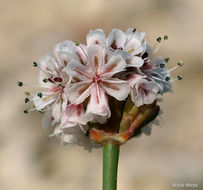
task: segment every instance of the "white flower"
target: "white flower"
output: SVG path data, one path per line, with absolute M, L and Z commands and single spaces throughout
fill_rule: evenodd
M 65 109 L 67 104 L 68 98 L 64 93 L 64 89 L 66 85 L 70 80 L 70 79 L 66 72 L 64 72 L 64 68 L 68 63 L 71 59 L 80 60 L 82 55 L 77 49 L 76 45 L 73 42 L 69 41 L 65 41 L 61 43 L 60 43 L 55 46 L 55 53 L 56 59 L 55 59 L 49 54 L 43 57 L 38 61 L 37 65 L 40 70 L 40 74 L 39 81 L 40 85 L 46 89 L 45 91 L 38 93 L 33 97 L 33 101 L 36 109 L 40 111 L 42 110 L 44 111 L 52 109 L 52 114 L 54 118 L 59 122 L 61 111 Z
M 87 48 L 87 64 L 84 65 L 80 62 L 75 60 L 71 60 L 69 64 L 67 65 L 66 70 L 67 74 L 78 80 L 78 82 L 71 83 L 66 89 L 66 93 L 69 98 L 70 102 L 74 104 L 79 104 L 83 102 L 87 97 L 91 96 L 88 103 L 87 110 L 87 114 L 89 120 L 97 120 L 98 122 L 105 123 L 106 119 L 110 117 L 110 111 L 107 100 L 106 94 L 112 96 L 120 101 L 125 100 L 129 93 L 130 88 L 127 81 L 120 80 L 111 76 L 125 69 L 126 64 L 123 58 L 119 55 L 113 56 L 108 60 L 106 60 L 106 52 L 102 46 L 98 45 L 94 45 Z M 93 118 L 93 115 L 99 116 Z
M 113 29 L 106 39 L 106 36 L 102 29 L 91 30 L 88 34 L 87 37 L 87 46 L 93 45 L 95 44 L 99 44 L 108 49 L 111 53 L 118 54 L 122 55 L 125 59 L 128 67 L 138 67 L 142 66 L 143 62 L 142 58 L 138 56 L 143 53 L 145 51 L 146 45 L 146 41 L 144 40 L 145 34 L 146 33 L 139 33 L 135 31 L 136 30 L 129 28 L 131 29 L 128 29 L 126 33 L 125 33 L 118 29 Z
M 154 102 L 157 98 L 157 94 L 159 91 L 159 89 L 155 82 L 149 81 L 145 79 L 141 76 L 137 74 L 133 74 L 128 80 L 131 87 L 131 93 L 130 91 L 131 97 L 131 98 L 134 104 L 139 107 L 145 104 L 150 104 Z

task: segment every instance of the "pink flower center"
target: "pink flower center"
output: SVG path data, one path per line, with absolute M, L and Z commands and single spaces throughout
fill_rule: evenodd
M 93 79 L 93 82 L 95 82 L 99 83 L 101 80 L 101 78 L 100 77 L 96 75 Z

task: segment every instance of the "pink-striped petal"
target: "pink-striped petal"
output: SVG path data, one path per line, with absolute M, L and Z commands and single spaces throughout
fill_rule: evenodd
M 111 114 L 110 109 L 108 103 L 108 99 L 103 89 L 99 87 L 100 86 L 96 84 L 94 87 L 91 91 L 91 96 L 88 103 L 87 109 L 85 114 L 88 121 L 94 122 L 105 123 L 110 116 Z
M 103 66 L 100 76 L 107 78 L 107 77 L 109 78 L 115 74 L 124 70 L 126 66 L 126 62 L 125 61 L 121 55 L 114 55 L 116 56 L 112 56 L 108 62 Z
M 120 80 L 115 78 L 113 78 L 106 80 L 102 80 L 102 81 L 101 85 L 103 89 L 104 89 L 106 93 L 120 101 L 125 100 L 127 97 L 130 91 L 130 87 L 127 81 Z
M 86 81 L 84 82 L 79 82 L 71 84 L 70 83 L 67 87 L 66 85 L 65 91 L 65 95 L 66 94 L 70 102 L 74 104 L 79 104 L 83 102 L 90 94 L 91 92 L 91 88 L 95 85 L 91 82 L 93 81 Z
M 84 65 L 79 62 L 75 60 L 71 60 L 68 65 L 64 68 L 64 71 L 70 76 L 74 78 L 79 80 L 80 81 L 90 80 L 93 77 L 91 73 L 90 72 L 90 68 L 89 68 L 85 65 Z
M 104 63 L 103 62 L 104 48 L 102 46 L 98 45 L 93 45 L 89 47 L 88 47 L 87 51 L 88 57 L 88 67 L 92 70 L 92 74 L 93 72 L 95 76 L 96 75 L 100 73 Z
M 140 80 L 144 77 L 138 74 L 131 74 L 133 75 L 129 75 L 131 76 L 127 78 L 127 80 L 130 86 L 133 87 L 134 87 L 134 85 L 140 81 Z
M 147 79 L 140 79 L 131 90 L 131 98 L 134 103 L 138 106 L 140 106 L 144 104 L 150 104 L 154 102 L 157 98 L 157 95 L 159 91 L 159 87 L 154 82 L 146 80 Z

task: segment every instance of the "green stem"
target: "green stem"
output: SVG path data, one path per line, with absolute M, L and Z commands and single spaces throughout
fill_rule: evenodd
M 106 144 L 103 149 L 103 190 L 116 190 L 117 188 L 117 171 L 118 165 L 119 151 L 119 147 L 114 144 L 110 142 Z

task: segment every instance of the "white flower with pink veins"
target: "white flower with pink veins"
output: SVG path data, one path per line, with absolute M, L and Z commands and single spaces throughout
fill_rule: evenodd
M 128 81 L 131 87 L 130 96 L 131 94 L 131 99 L 136 106 L 141 106 L 145 104 L 151 104 L 157 99 L 157 95 L 159 91 L 159 87 L 158 86 L 155 82 L 144 79 L 146 78 L 146 76 L 142 76 L 137 74 L 132 74 L 128 79 Z
M 87 98 L 90 96 L 88 103 L 87 108 L 85 115 L 86 115 L 88 121 L 103 123 L 110 117 L 111 113 L 108 102 L 108 95 L 113 97 L 120 101 L 125 100 L 129 93 L 130 89 L 128 82 L 117 78 L 114 78 L 113 75 L 124 70 L 126 66 L 125 61 L 121 55 L 112 55 L 109 59 L 107 52 L 102 46 L 98 45 L 93 45 L 88 47 L 87 52 L 87 64 L 83 64 L 83 63 L 76 60 L 71 60 L 65 69 L 68 75 L 69 75 L 77 82 L 73 82 L 69 84 L 66 88 L 66 94 L 72 104 L 79 104 L 83 102 Z
M 40 70 L 39 82 L 41 87 L 45 89 L 44 91 L 36 94 L 33 98 L 33 102 L 35 106 L 35 110 L 36 109 L 40 111 L 45 111 L 52 110 L 52 115 L 56 121 L 60 121 L 60 117 L 61 111 L 66 109 L 67 104 L 68 100 L 66 95 L 64 93 L 64 89 L 70 80 L 69 76 L 67 74 L 64 70 L 64 67 L 68 64 L 71 59 L 80 60 L 81 60 L 80 55 L 80 51 L 78 54 L 76 45 L 73 42 L 69 41 L 65 41 L 61 43 L 60 43 L 55 46 L 55 53 L 56 59 L 55 59 L 49 54 L 48 54 L 40 59 L 39 59 L 38 63 L 35 63 L 36 65 Z
M 126 33 L 118 29 L 113 29 L 110 33 L 106 39 L 106 36 L 102 29 L 91 30 L 88 34 L 87 37 L 87 46 L 90 46 L 95 44 L 99 44 L 106 48 L 107 49 L 109 54 L 119 54 L 123 56 L 125 60 L 127 65 L 125 66 L 130 67 L 140 67 L 142 66 L 144 62 L 142 58 L 139 56 L 141 55 L 145 52 L 146 48 L 146 40 L 144 40 L 145 34 L 144 32 L 140 33 L 136 32 L 136 30 L 132 28 L 129 28 Z

